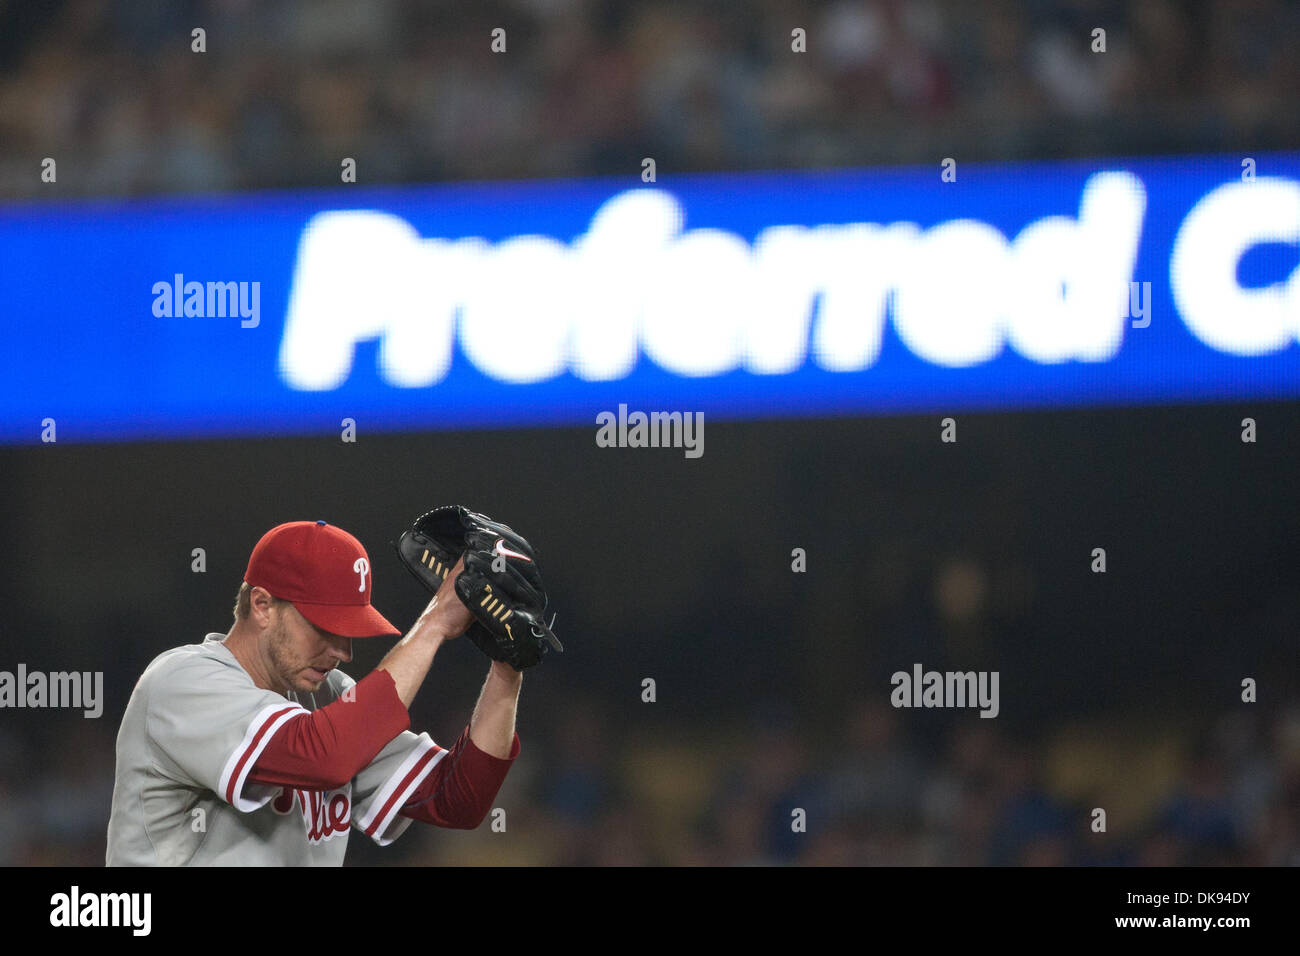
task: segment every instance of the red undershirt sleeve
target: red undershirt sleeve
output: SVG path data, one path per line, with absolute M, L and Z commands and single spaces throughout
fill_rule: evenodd
M 392 676 L 378 668 L 353 686 L 353 699 L 341 698 L 309 714 L 300 714 L 285 723 L 262 751 L 249 775 L 250 781 L 260 784 L 326 791 L 339 788 L 352 779 L 392 740 L 409 727 L 409 715 L 398 694 Z
M 441 827 L 460 829 L 475 829 L 486 816 L 521 746 L 518 735 L 514 736 L 509 757 L 504 759 L 491 756 L 473 744 L 467 726 L 445 757 L 439 761 L 408 800 L 400 812 L 402 816 Z

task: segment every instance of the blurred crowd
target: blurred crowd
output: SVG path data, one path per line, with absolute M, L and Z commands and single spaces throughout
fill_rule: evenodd
M 496 803 L 505 809 L 505 832 L 494 832 L 490 821 L 472 833 L 413 827 L 397 844 L 380 850 L 354 832 L 348 853 L 350 863 L 425 865 L 784 865 L 1300 865 L 1300 704 L 1260 718 L 1248 707 L 1220 715 L 1190 747 L 1182 731 L 1160 734 L 1137 724 L 1060 731 L 1034 744 L 1011 738 L 996 721 L 967 713 L 950 719 L 932 742 L 917 740 L 914 722 L 886 705 L 864 704 L 845 717 L 839 736 L 818 748 L 787 719 L 769 712 L 733 741 L 702 741 L 670 732 L 650 738 L 612 732 L 595 707 L 578 701 L 553 728 L 520 730 L 526 746 Z M 60 726 L 61 744 L 42 751 L 0 731 L 0 865 L 101 865 L 112 785 L 114 725 L 108 719 Z M 1106 810 L 1104 832 L 1097 828 L 1097 809 Z
M 836 166 L 1183 151 L 1251 152 L 1300 144 L 1300 116 L 1291 99 L 1300 82 L 1300 5 L 1292 0 L 798 0 L 704 3 L 675 0 L 476 0 L 471 4 L 431 4 L 417 0 L 56 0 L 0 5 L 0 198 L 137 194 L 338 185 L 344 158 L 354 158 L 362 184 L 602 174 L 639 177 L 643 157 L 654 157 L 660 177 L 679 171 Z M 57 187 L 40 182 L 43 158 L 58 161 Z M 206 53 L 191 52 L 195 28 L 205 31 Z M 1105 52 L 1093 52 L 1095 29 L 1105 30 Z M 504 52 L 491 50 L 496 28 L 504 30 Z M 807 52 L 793 51 L 799 29 Z

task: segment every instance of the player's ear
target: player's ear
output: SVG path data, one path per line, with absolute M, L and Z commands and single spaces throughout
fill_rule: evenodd
M 252 587 L 250 594 L 249 618 L 260 629 L 266 628 L 272 622 L 272 610 L 276 603 L 275 598 L 265 589 L 258 587 Z

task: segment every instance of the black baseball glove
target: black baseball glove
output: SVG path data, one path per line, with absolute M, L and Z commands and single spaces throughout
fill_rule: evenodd
M 562 653 L 563 647 L 545 620 L 550 603 L 529 541 L 508 527 L 462 506 L 442 506 L 422 515 L 395 545 L 400 559 L 429 592 L 436 593 L 455 563 L 464 556 L 465 568 L 454 581 L 455 593 L 477 619 L 466 632 L 471 641 L 492 659 L 506 662 L 519 671 L 538 664 L 549 646 Z

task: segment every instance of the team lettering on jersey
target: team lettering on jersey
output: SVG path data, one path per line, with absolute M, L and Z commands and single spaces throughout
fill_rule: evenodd
M 283 815 L 291 812 L 296 801 L 300 807 L 306 829 L 309 843 L 315 844 L 327 841 L 340 834 L 346 834 L 350 825 L 351 807 L 350 793 L 351 783 L 345 787 L 327 792 L 303 790 L 283 787 L 272 803 L 274 811 Z

